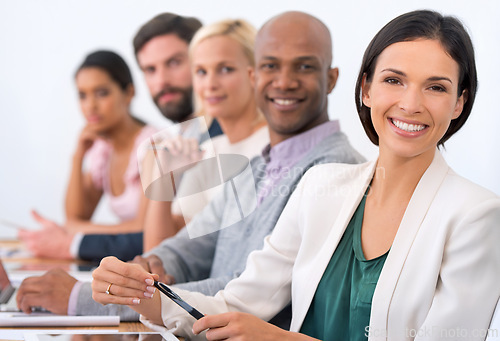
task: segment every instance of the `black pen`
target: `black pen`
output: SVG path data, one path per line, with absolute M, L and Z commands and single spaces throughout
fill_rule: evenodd
M 156 281 L 154 281 L 154 286 L 161 292 L 172 300 L 178 305 L 185 310 L 192 316 L 198 320 L 205 316 L 197 310 L 186 302 L 178 295 L 174 292 L 166 285 L 163 283 Z

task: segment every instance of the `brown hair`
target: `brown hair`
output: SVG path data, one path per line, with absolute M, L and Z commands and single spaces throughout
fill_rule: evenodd
M 168 34 L 174 34 L 189 44 L 195 33 L 202 25 L 200 21 L 193 17 L 185 17 L 171 13 L 166 12 L 156 16 L 143 25 L 136 34 L 133 40 L 134 53 L 137 57 L 137 54 L 148 41 L 158 36 Z
M 438 143 L 439 147 L 462 127 L 470 115 L 477 91 L 477 74 L 473 46 L 469 35 L 460 21 L 454 17 L 442 15 L 436 12 L 428 10 L 417 10 L 398 16 L 387 24 L 377 33 L 368 46 L 364 54 L 355 89 L 355 98 L 358 114 L 367 135 L 374 144 L 378 146 L 379 138 L 371 122 L 370 108 L 364 105 L 362 99 L 362 86 L 363 78 L 366 78 L 365 82 L 369 83 L 373 76 L 378 57 L 386 47 L 398 42 L 411 41 L 422 38 L 427 39 L 438 40 L 447 52 L 459 65 L 459 74 L 458 95 L 464 95 L 465 101 L 461 115 L 457 118 L 451 121 L 449 128 Z

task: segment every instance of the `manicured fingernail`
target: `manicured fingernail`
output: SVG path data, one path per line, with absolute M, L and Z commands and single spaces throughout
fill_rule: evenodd
M 138 305 L 140 304 L 140 299 L 133 299 L 132 303 L 133 301 L 133 304 Z
M 154 281 L 152 279 L 148 278 L 145 280 L 145 281 L 147 285 L 151 285 L 150 286 L 154 285 Z
M 153 293 L 148 292 L 144 292 L 144 296 L 147 297 L 152 298 L 153 297 Z
M 147 286 L 146 290 L 149 292 L 154 293 L 156 289 L 154 286 Z

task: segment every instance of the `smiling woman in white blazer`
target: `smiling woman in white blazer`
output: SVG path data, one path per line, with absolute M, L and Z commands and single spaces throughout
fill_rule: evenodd
M 395 18 L 377 33 L 365 52 L 356 88 L 357 109 L 364 128 L 371 140 L 381 148 L 377 161 L 359 165 L 330 164 L 313 167 L 304 177 L 290 199 L 272 234 L 266 238 L 263 250 L 254 252 L 249 257 L 245 272 L 213 297 L 175 289 L 177 293 L 206 316 L 194 324 L 191 317 L 167 298 L 155 293 L 152 300 L 137 300 L 155 277 L 138 268 L 128 268 L 127 272 L 101 265 L 95 274 L 101 282 L 117 283 L 116 296 L 102 295 L 105 289 L 94 287 L 94 297 L 102 303 L 132 304 L 151 321 L 162 324 L 176 333 L 190 337 L 208 328 L 206 339 L 285 340 L 311 340 L 310 335 L 327 340 L 405 340 L 484 339 L 500 293 L 498 278 L 500 271 L 500 197 L 456 174 L 445 162 L 437 148 L 462 127 L 471 112 L 477 85 L 473 46 L 468 35 L 457 19 L 429 11 L 414 11 Z M 335 260 L 359 207 L 364 208 L 358 239 L 366 262 L 384 260 L 369 292 L 367 325 L 358 324 L 348 331 L 357 307 L 348 305 L 344 311 L 326 304 L 323 315 L 308 320 L 312 305 L 319 300 L 326 287 L 329 296 L 341 296 L 343 288 L 338 281 L 328 279 L 329 263 Z M 293 317 L 290 332 L 264 323 L 292 300 Z M 317 322 L 346 318 L 339 311 L 347 312 L 347 324 L 335 329 Z M 364 293 L 351 290 L 348 294 L 354 297 Z

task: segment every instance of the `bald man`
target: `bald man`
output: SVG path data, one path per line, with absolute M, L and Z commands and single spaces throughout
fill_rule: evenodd
M 288 12 L 271 19 L 261 28 L 256 39 L 255 53 L 256 59 L 256 94 L 259 108 L 265 113 L 270 126 L 274 126 L 271 134 L 271 145 L 277 144 L 287 138 L 315 127 L 328 121 L 327 95 L 334 89 L 338 75 L 338 68 L 332 68 L 332 42 L 329 30 L 321 21 L 316 18 L 301 12 Z
M 206 226 L 228 226 L 227 220 L 233 218 L 229 212 L 233 192 L 231 186 L 226 186 L 221 196 L 217 197 L 181 231 L 175 237 L 167 239 L 145 256 L 150 261 L 148 271 L 159 273 L 164 272 L 175 279 L 175 287 L 213 295 L 244 270 L 249 253 L 262 247 L 265 236 L 271 233 L 290 196 L 303 174 L 311 167 L 317 164 L 332 162 L 358 163 L 363 161 L 363 157 L 351 147 L 345 135 L 341 133 L 338 122 L 329 120 L 327 109 L 327 96 L 334 88 L 339 71 L 331 66 L 331 40 L 328 28 L 317 19 L 303 13 L 291 12 L 272 19 L 259 32 L 256 43 L 256 96 L 259 106 L 269 123 L 270 145 L 264 149 L 263 156 L 254 158 L 251 162 L 256 188 L 251 180 L 245 182 L 237 194 L 242 198 L 249 198 L 256 192 L 258 205 L 255 211 L 242 220 L 224 229 L 193 239 L 189 238 L 188 231 L 202 229 Z M 110 290 L 111 295 L 105 293 L 111 281 L 98 280 L 99 272 L 108 267 L 121 274 L 122 267 L 132 267 L 137 271 L 137 266 L 122 262 L 115 258 L 106 258 L 94 275 L 93 296 L 99 303 L 123 303 L 117 294 L 121 291 L 115 281 Z M 275 320 L 281 327 L 286 327 L 290 318 L 289 313 Z M 108 305 L 90 312 L 95 313 L 107 313 L 112 305 Z M 161 268 L 153 268 L 152 264 L 161 264 Z

